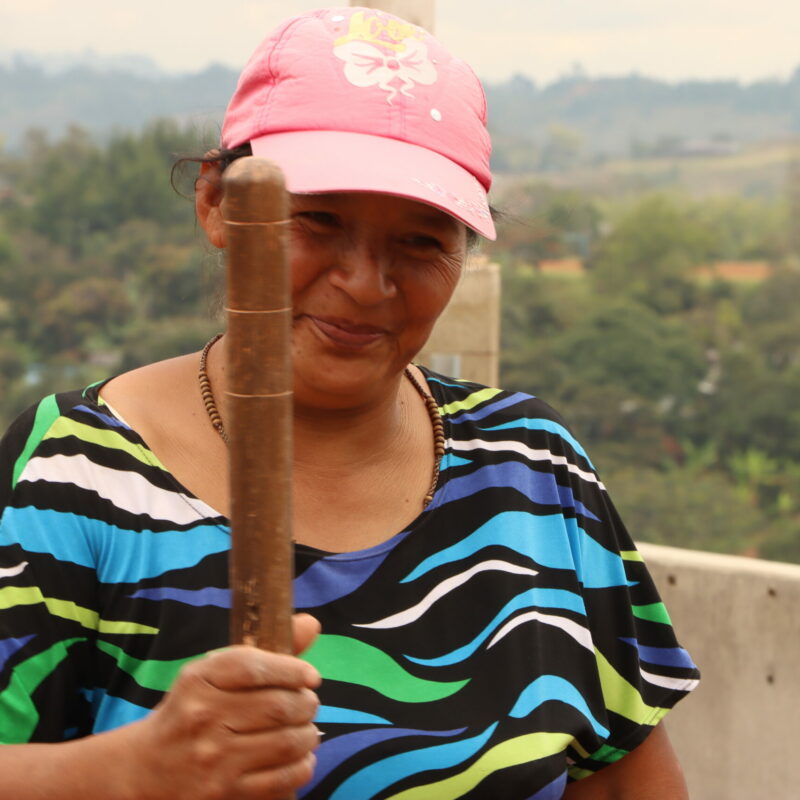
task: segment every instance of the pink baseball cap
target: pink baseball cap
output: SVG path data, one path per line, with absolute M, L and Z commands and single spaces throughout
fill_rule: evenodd
M 388 193 L 426 203 L 447 212 L 487 238 L 495 239 L 495 229 L 486 197 L 492 181 L 489 164 L 491 145 L 486 126 L 486 100 L 478 78 L 466 63 L 450 55 L 439 41 L 421 28 L 380 10 L 347 7 L 315 10 L 287 21 L 261 43 L 244 68 L 224 119 L 221 142 L 228 149 L 250 142 L 254 154 L 274 161 L 282 168 L 289 191 L 296 193 L 355 191 Z

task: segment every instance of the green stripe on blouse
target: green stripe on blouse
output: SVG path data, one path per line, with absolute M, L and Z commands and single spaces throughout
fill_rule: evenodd
M 302 657 L 319 670 L 323 678 L 368 687 L 391 699 L 408 703 L 422 703 L 441 699 L 453 695 L 466 685 L 470 680 L 447 682 L 426 680 L 415 676 L 408 672 L 387 654 L 375 647 L 345 636 L 321 634 Z
M 474 788 L 489 775 L 500 770 L 527 763 L 562 752 L 572 741 L 572 735 L 567 733 L 549 732 L 535 732 L 504 741 L 488 750 L 463 772 L 437 782 L 412 788 L 391 796 L 386 800 L 428 800 L 434 797 L 438 800 L 454 800 L 463 796 Z
M 29 741 L 39 722 L 40 716 L 32 697 L 37 688 L 58 666 L 66 657 L 70 646 L 78 642 L 85 642 L 85 638 L 77 637 L 57 642 L 46 650 L 31 657 L 15 666 L 8 685 L 0 694 L 0 706 L 3 710 L 0 720 L 0 744 L 24 743 Z
M 657 602 L 645 605 L 632 605 L 632 615 L 640 619 L 672 626 L 671 619 L 663 602 Z
M 440 407 L 439 410 L 442 415 L 453 415 L 465 411 L 470 410 L 484 402 L 493 398 L 503 391 L 495 388 L 485 388 L 472 393 L 462 400 L 452 402 Z
M 596 647 L 595 653 L 603 697 L 607 709 L 628 719 L 639 725 L 645 725 L 656 724 L 652 720 L 661 718 L 667 710 L 645 703 L 638 689 L 621 675 L 618 671 Z
M 157 634 L 160 629 L 133 622 L 101 619 L 97 612 L 70 601 L 44 596 L 38 587 L 22 587 L 10 586 L 0 589 L 0 610 L 13 608 L 14 606 L 31 605 L 43 603 L 52 615 L 73 621 L 90 630 L 111 634 Z
M 202 654 L 181 659 L 170 660 L 140 659 L 134 657 L 125 652 L 122 648 L 99 639 L 96 643 L 97 648 L 114 658 L 119 668 L 131 676 L 137 684 L 145 688 L 165 692 L 170 689 L 179 671 L 185 664 L 202 657 Z
M 18 480 L 31 456 L 48 431 L 61 414 L 54 395 L 49 395 L 40 402 L 37 408 L 32 429 L 19 456 L 15 461 L 12 474 L 12 490 L 16 485 Z
M 166 469 L 150 451 L 138 444 L 130 442 L 122 435 L 116 431 L 107 429 L 102 430 L 86 424 L 63 417 L 53 424 L 44 438 L 64 438 L 70 436 L 74 436 L 86 442 L 102 447 L 124 452 L 143 463 L 164 470 Z

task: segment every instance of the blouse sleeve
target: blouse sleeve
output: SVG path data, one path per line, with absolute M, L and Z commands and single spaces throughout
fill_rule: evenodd
M 36 465 L 48 458 L 48 431 L 60 414 L 59 401 L 51 395 L 15 421 L 0 442 L 0 744 L 66 740 L 88 732 L 89 705 L 79 676 L 86 674 L 89 643 L 94 634 L 98 616 L 94 597 L 96 585 L 90 566 L 91 552 L 76 522 L 60 505 L 63 484 L 42 480 Z
M 550 452 L 562 455 L 567 467 L 555 479 L 569 489 L 560 493 L 576 519 L 569 536 L 577 584 L 584 604 L 595 668 L 584 684 L 585 696 L 596 723 L 570 746 L 569 780 L 581 779 L 622 758 L 643 741 L 669 710 L 698 684 L 699 672 L 687 651 L 679 645 L 670 618 L 644 562 L 588 456 L 551 409 L 547 409 L 554 421 L 547 439 Z

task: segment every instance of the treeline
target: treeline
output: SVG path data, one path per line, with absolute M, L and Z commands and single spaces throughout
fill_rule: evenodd
M 517 187 L 498 202 L 511 212 L 490 255 L 504 265 L 502 385 L 540 395 L 559 409 L 590 450 L 635 537 L 676 545 L 800 561 L 800 302 L 800 249 L 792 220 L 798 218 L 792 189 L 775 200 L 723 198 L 699 202 L 680 195 L 652 195 L 617 201 L 539 184 Z M 102 145 L 75 127 L 57 141 L 30 132 L 24 152 L 0 158 L 0 425 L 5 426 L 18 411 L 50 391 L 80 386 L 143 363 L 196 349 L 219 327 L 219 261 L 195 226 L 192 204 L 169 184 L 174 154 L 204 150 L 191 133 L 171 122 L 158 122 L 138 134 L 118 134 Z M 771 278 L 748 286 L 698 278 L 694 268 L 720 258 L 765 260 L 775 269 Z M 584 276 L 561 279 L 539 272 L 542 259 L 579 256 L 587 266 Z M 191 171 L 178 180 L 178 189 L 191 192 Z
M 152 360 L 192 350 L 219 325 L 212 312 L 219 270 L 215 253 L 210 252 L 195 227 L 192 202 L 174 189 L 169 180 L 175 153 L 197 153 L 200 147 L 192 135 L 169 121 L 150 125 L 142 134 L 120 134 L 100 146 L 86 132 L 74 127 L 58 141 L 50 141 L 40 132 L 30 132 L 22 155 L 0 158 L 0 423 L 45 392 L 83 384 Z

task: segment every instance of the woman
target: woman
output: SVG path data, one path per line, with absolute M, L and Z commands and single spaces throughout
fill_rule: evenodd
M 471 237 L 495 235 L 487 204 L 489 147 L 482 88 L 470 70 L 424 31 L 381 12 L 349 8 L 314 11 L 288 22 L 262 43 L 247 66 L 225 117 L 221 149 L 203 157 L 196 187 L 197 216 L 212 245 L 225 248 L 220 177 L 230 160 L 250 150 L 275 160 L 284 170 L 291 195 L 290 245 L 294 318 L 296 607 L 313 612 L 295 617 L 297 658 L 226 645 L 228 512 L 225 433 L 226 339 L 213 340 L 200 352 L 142 368 L 83 391 L 48 398 L 20 418 L 5 437 L 0 462 L 0 712 L 0 787 L 7 798 L 281 798 L 294 789 L 307 798 L 681 798 L 686 789 L 659 720 L 696 682 L 695 665 L 675 641 L 665 611 L 586 454 L 548 406 L 533 398 L 447 379 L 411 365 L 457 283 Z

